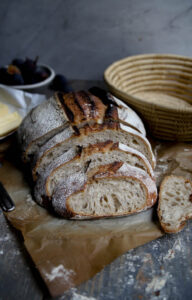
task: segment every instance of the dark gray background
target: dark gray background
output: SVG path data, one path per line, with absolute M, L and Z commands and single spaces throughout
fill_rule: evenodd
M 40 56 L 40 61 L 50 65 L 58 72 L 65 74 L 69 79 L 102 79 L 103 73 L 106 67 L 114 61 L 129 55 L 144 53 L 173 53 L 191 56 L 192 52 L 192 41 L 191 37 L 192 29 L 192 0 L 95 0 L 35 0 L 31 1 L 27 0 L 0 0 L 0 65 L 9 63 L 12 58 L 29 56 L 30 57 Z

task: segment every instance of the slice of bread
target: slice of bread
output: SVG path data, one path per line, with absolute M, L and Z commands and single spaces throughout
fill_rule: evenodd
M 153 206 L 156 201 L 157 194 L 155 182 L 146 172 L 138 168 L 117 162 L 109 165 L 100 166 L 94 175 L 88 180 L 83 176 L 84 175 L 71 177 L 60 185 L 52 196 L 52 207 L 60 216 L 71 218 L 95 218 L 121 216 L 132 214 L 145 210 L 150 207 Z
M 54 160 L 72 147 L 77 146 L 87 147 L 91 144 L 95 144 L 103 142 L 110 140 L 114 142 L 114 143 L 119 142 L 140 152 L 145 156 L 151 165 L 154 170 L 155 164 L 155 158 L 152 151 L 151 146 L 147 139 L 142 135 L 137 132 L 131 128 L 122 124 L 118 124 L 114 122 L 105 122 L 105 124 L 95 124 L 91 126 L 87 125 L 80 129 L 78 135 L 74 133 L 71 137 L 65 140 L 61 140 L 61 142 L 50 148 L 46 151 L 44 153 L 37 161 L 33 171 L 33 175 L 35 176 L 44 172 L 49 164 Z
M 180 176 L 170 175 L 171 176 L 166 176 L 161 184 L 160 189 L 159 197 L 158 212 L 160 223 L 165 232 L 170 233 L 175 233 L 179 231 L 184 227 L 187 220 L 192 218 L 192 182 Z
M 86 177 L 90 177 L 91 173 L 93 172 L 94 168 L 100 166 L 98 165 L 110 164 L 116 161 L 124 162 L 131 165 L 140 168 L 148 173 L 151 178 L 154 178 L 153 170 L 150 164 L 143 154 L 138 151 L 119 143 L 114 143 L 110 141 L 105 141 L 107 142 L 100 143 L 83 148 L 78 146 L 70 148 L 67 152 L 53 160 L 47 167 L 36 179 L 37 179 L 34 190 L 34 195 L 38 203 L 42 205 L 46 195 L 47 202 L 57 187 L 61 183 L 70 176 L 74 176 L 74 174 L 81 176 L 82 171 L 86 176 Z
M 62 164 L 57 164 L 58 166 L 51 172 L 46 181 L 46 194 L 50 197 L 60 183 L 66 178 L 76 173 L 86 170 L 86 172 L 89 178 L 90 176 L 89 174 L 93 172 L 94 168 L 100 165 L 110 164 L 117 161 L 126 163 L 132 166 L 138 167 L 148 173 L 151 178 L 154 178 L 153 170 L 150 164 L 143 154 L 138 151 L 119 143 L 114 143 L 110 141 L 107 141 L 103 143 L 99 143 L 95 145 L 91 145 L 85 148 L 82 148 L 81 152 L 76 155 L 73 159 Z

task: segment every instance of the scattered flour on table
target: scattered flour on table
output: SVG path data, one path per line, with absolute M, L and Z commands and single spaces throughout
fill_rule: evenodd
M 64 277 L 62 278 L 66 281 L 70 281 L 71 277 L 74 273 L 74 271 L 72 270 L 65 269 L 63 265 L 58 265 L 58 266 L 53 268 L 51 272 L 52 273 L 45 273 L 46 278 L 50 281 L 52 281 L 59 277 Z
M 8 234 L 4 235 L 6 236 L 0 237 L 0 242 L 4 242 L 10 240 L 10 235 Z
M 154 276 L 154 277 L 150 283 L 149 282 L 145 289 L 146 293 L 156 292 L 161 290 L 165 285 L 167 281 L 170 277 L 170 274 L 167 272 L 159 276 Z
M 72 295 L 71 300 L 96 300 L 96 298 L 90 297 L 89 297 L 82 295 L 79 294 L 74 292 Z
M 167 253 L 163 258 L 164 261 L 169 260 L 173 260 L 171 259 L 175 258 L 175 256 L 176 252 L 180 252 L 184 250 L 183 249 L 181 245 L 181 241 L 179 240 L 175 241 L 175 242 L 172 248 L 169 249 Z
M 163 258 L 164 262 L 166 260 L 170 260 L 174 258 L 175 257 L 175 253 L 173 249 L 169 249 L 168 252 Z

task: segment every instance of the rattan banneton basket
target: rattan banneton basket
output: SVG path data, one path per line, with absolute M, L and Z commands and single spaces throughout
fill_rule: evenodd
M 148 54 L 132 56 L 118 61 L 107 68 L 104 74 L 104 78 L 112 94 L 123 100 L 127 103 L 139 113 L 148 126 L 150 133 L 155 137 L 161 139 L 175 141 L 192 141 L 192 58 L 182 56 L 166 54 Z

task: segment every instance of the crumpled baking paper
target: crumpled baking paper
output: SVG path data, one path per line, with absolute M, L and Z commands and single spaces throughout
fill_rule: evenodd
M 81 220 L 75 221 L 62 219 L 51 214 L 46 210 L 35 203 L 32 198 L 30 188 L 25 179 L 25 175 L 14 163 L 8 159 L 3 161 L 3 165 L 0 169 L 0 178 L 16 205 L 16 209 L 6 214 L 6 216 L 13 226 L 22 232 L 25 245 L 34 262 L 46 284 L 52 296 L 60 295 L 70 288 L 80 284 L 89 279 L 120 255 L 131 249 L 144 244 L 163 235 L 154 213 L 156 209 L 151 209 L 147 211 L 131 216 L 116 218 L 96 220 Z M 157 184 L 159 185 L 164 176 L 168 174 L 172 174 L 181 175 L 192 180 L 192 144 L 159 143 L 153 140 L 152 142 L 157 159 L 157 166 L 156 170 Z M 30 105 L 32 101 L 30 97 L 26 96 Z M 5 91 L 7 99 L 10 92 Z M 17 105 L 22 107 L 23 100 Z M 20 93 L 17 93 L 18 98 Z
M 8 161 L 5 161 L 0 171 L 0 178 L 16 205 L 16 210 L 6 214 L 6 216 L 13 226 L 22 232 L 25 245 L 34 262 L 46 284 L 52 296 L 60 295 L 70 288 L 75 286 L 89 279 L 120 255 L 131 249 L 162 236 L 162 233 L 158 225 L 153 220 L 153 209 L 132 216 L 117 218 L 98 220 L 84 220 L 79 221 L 75 220 L 65 220 L 50 214 L 43 208 L 38 205 L 32 200 L 29 187 L 24 178 L 23 173 Z

